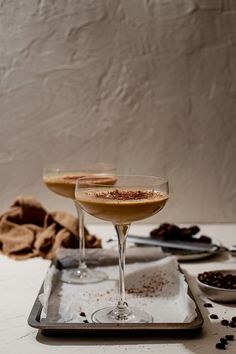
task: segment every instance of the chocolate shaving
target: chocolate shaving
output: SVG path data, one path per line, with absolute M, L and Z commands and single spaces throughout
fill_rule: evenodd
M 154 195 L 154 193 L 153 191 L 131 190 L 121 190 L 115 189 L 117 190 L 105 191 L 99 191 L 95 193 L 95 196 L 98 198 L 102 198 L 112 200 L 120 200 L 124 201 L 129 200 L 135 200 L 150 199 L 154 197 L 157 193 L 156 191 Z

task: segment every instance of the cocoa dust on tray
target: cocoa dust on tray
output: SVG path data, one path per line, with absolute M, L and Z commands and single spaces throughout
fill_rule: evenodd
M 162 292 L 164 286 L 168 284 L 170 282 L 157 274 L 156 276 L 151 276 L 153 277 L 147 278 L 144 274 L 142 277 L 141 282 L 139 285 L 138 283 L 133 286 L 130 286 L 128 284 L 126 290 L 127 294 L 131 294 L 142 297 L 149 297 L 156 296 L 156 294 Z

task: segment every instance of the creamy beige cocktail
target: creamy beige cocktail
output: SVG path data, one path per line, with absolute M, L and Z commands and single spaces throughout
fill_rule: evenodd
M 76 199 L 86 212 L 98 218 L 108 221 L 110 221 L 115 224 L 129 224 L 135 221 L 147 218 L 159 212 L 164 206 L 169 196 L 163 192 L 146 190 L 111 189 L 108 190 L 99 188 L 100 189 L 90 189 L 86 191 L 80 191 L 80 193 L 76 193 Z
M 85 185 L 89 183 L 90 184 L 103 184 L 110 185 L 115 183 L 116 178 L 112 176 L 101 175 L 80 173 L 70 173 L 66 174 L 62 174 L 54 175 L 56 174 L 48 175 L 44 175 L 43 179 L 48 188 L 55 193 L 65 197 L 75 199 L 75 186 L 78 179 L 81 179 Z

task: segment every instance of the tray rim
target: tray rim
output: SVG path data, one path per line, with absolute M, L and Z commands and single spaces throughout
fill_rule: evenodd
M 41 331 L 45 335 L 58 335 L 64 333 L 65 335 L 81 334 L 89 333 L 100 334 L 104 333 L 108 335 L 116 332 L 123 333 L 132 332 L 153 333 L 151 332 L 160 333 L 185 332 L 198 333 L 202 328 L 204 320 L 197 303 L 193 295 L 187 278 L 184 272 L 183 272 L 179 266 L 180 271 L 184 274 L 185 280 L 188 286 L 188 294 L 195 304 L 197 315 L 193 321 L 186 323 L 147 323 L 143 324 L 133 323 L 121 324 L 109 323 L 105 324 L 93 323 L 51 323 L 44 320 L 41 324 L 40 320 L 40 316 L 42 309 L 42 305 L 39 300 L 39 296 L 43 291 L 43 282 L 38 293 L 27 320 L 28 325 Z M 57 266 L 56 263 L 52 261 L 49 268 L 53 265 Z

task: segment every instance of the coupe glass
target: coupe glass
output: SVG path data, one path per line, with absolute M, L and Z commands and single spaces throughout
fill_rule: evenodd
M 167 180 L 163 178 L 148 176 L 137 176 L 128 175 L 126 176 L 116 176 L 117 180 L 113 186 L 107 185 L 98 186 L 90 184 L 85 185 L 82 179 L 77 181 L 75 196 L 77 204 L 81 206 L 86 212 L 100 219 L 112 222 L 117 233 L 119 250 L 119 300 L 116 307 L 107 307 L 96 311 L 92 316 L 92 321 L 99 323 L 139 323 L 152 322 L 153 319 L 151 315 L 137 308 L 130 308 L 125 300 L 125 279 L 124 275 L 126 238 L 131 223 L 140 220 L 147 218 L 157 213 L 163 208 L 169 197 L 169 189 Z
M 95 185 L 101 182 L 112 183 L 116 180 L 114 176 L 115 169 L 112 165 L 103 163 L 98 163 L 93 165 L 74 167 L 48 167 L 43 169 L 43 181 L 50 190 L 61 196 L 69 198 L 73 201 L 76 208 L 78 219 L 78 227 L 77 227 L 79 243 L 79 264 L 77 269 L 66 270 L 62 274 L 62 281 L 64 282 L 76 284 L 90 283 L 94 283 L 102 281 L 108 277 L 104 272 L 89 268 L 86 263 L 85 248 L 84 221 L 84 215 L 83 211 L 78 203 L 75 203 L 75 189 L 76 181 L 81 178 L 89 178 L 90 182 L 93 181 Z

